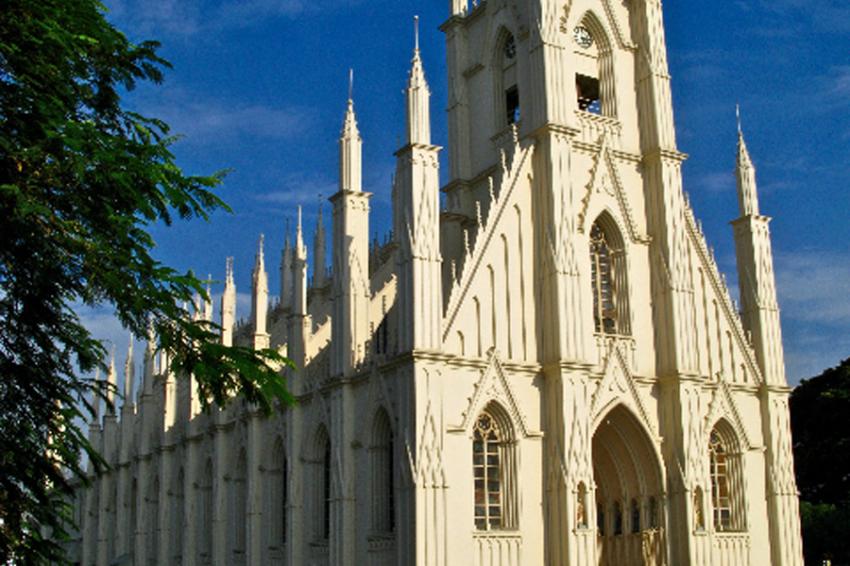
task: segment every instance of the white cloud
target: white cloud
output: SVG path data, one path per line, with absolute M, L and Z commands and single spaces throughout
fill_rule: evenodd
M 263 202 L 294 206 L 301 205 L 310 209 L 321 197 L 323 201 L 338 191 L 338 183 L 321 174 L 290 173 L 286 175 L 279 181 L 278 186 L 275 190 L 255 195 L 256 200 Z
M 780 302 L 785 317 L 801 321 L 822 323 L 850 328 L 850 253 L 814 251 L 780 254 L 776 259 L 777 284 Z
M 110 17 L 123 27 L 137 31 L 145 36 L 153 34 L 187 38 L 196 36 L 202 32 L 206 33 L 246 28 L 271 19 L 282 18 L 292 19 L 357 3 L 357 0 L 149 0 L 107 0 Z
M 231 139 L 247 137 L 278 140 L 295 137 L 307 129 L 312 119 L 312 112 L 307 108 L 283 107 L 273 107 L 259 104 L 241 103 L 232 104 L 222 100 L 200 98 L 180 89 L 170 89 L 155 102 L 143 98 L 141 102 L 143 112 L 160 118 L 170 125 L 172 133 L 183 135 L 187 143 L 196 144 L 218 143 L 223 139 Z

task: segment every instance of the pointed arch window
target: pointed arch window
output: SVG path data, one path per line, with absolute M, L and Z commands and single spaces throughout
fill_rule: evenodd
M 373 509 L 372 518 L 372 526 L 375 533 L 388 534 L 393 533 L 395 528 L 394 472 L 393 433 L 389 417 L 384 409 L 380 409 L 375 417 L 371 450 L 372 494 Z
M 501 110 L 503 117 L 500 121 L 500 127 L 508 126 L 519 122 L 521 117 L 520 108 L 520 95 L 518 85 L 517 45 L 514 37 L 511 33 L 506 33 L 501 43 L 500 52 L 497 58 L 498 64 L 497 69 L 499 80 L 498 90 L 500 95 L 501 105 Z
M 616 118 L 616 107 L 613 50 L 604 28 L 593 14 L 588 14 L 572 32 L 576 67 L 576 96 L 578 109 L 584 112 Z
M 592 225 L 590 233 L 590 253 L 594 324 L 596 333 L 626 335 L 630 333 L 625 255 L 622 240 L 611 219 L 602 216 Z
M 243 449 L 239 454 L 231 481 L 230 500 L 230 517 L 233 522 L 231 545 L 231 564 L 245 564 L 247 531 L 247 455 Z
M 743 494 L 743 479 L 741 467 L 741 456 L 734 441 L 734 432 L 725 429 L 722 422 L 712 430 L 709 440 L 709 454 L 711 489 L 712 520 L 715 531 L 740 531 L 745 529 L 745 524 Z
M 516 495 L 515 460 L 513 436 L 513 428 L 503 411 L 494 403 L 476 419 L 473 430 L 474 519 L 476 529 L 484 531 L 512 529 L 516 528 Z
M 331 525 L 331 500 L 332 494 L 331 483 L 332 475 L 331 444 L 325 427 L 320 427 L 315 447 L 315 477 L 317 481 L 313 482 L 313 494 L 312 499 L 315 521 L 313 529 L 314 540 L 320 544 L 327 544 L 330 537 Z
M 275 443 L 269 467 L 265 474 L 266 478 L 266 500 L 268 523 L 268 546 L 272 549 L 280 549 L 286 544 L 286 521 L 288 499 L 285 447 L 282 440 L 278 438 Z
M 183 468 L 180 468 L 174 486 L 172 494 L 172 515 L 173 519 L 172 540 L 171 539 L 173 560 L 175 564 L 182 564 L 182 558 L 184 527 L 184 507 L 185 503 L 184 496 L 184 492 L 185 476 Z
M 213 499 L 213 477 L 214 477 L 212 460 L 208 458 L 203 470 L 199 487 L 200 493 L 199 519 L 196 524 L 196 539 L 202 564 L 207 564 L 211 563 L 212 549 L 211 535 L 212 531 Z

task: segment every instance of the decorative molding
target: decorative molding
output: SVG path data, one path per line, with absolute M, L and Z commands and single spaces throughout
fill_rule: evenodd
M 474 421 L 490 402 L 496 401 L 507 411 L 513 423 L 524 438 L 537 437 L 543 437 L 543 432 L 531 430 L 528 424 L 527 419 L 518 402 L 502 365 L 498 351 L 491 349 L 489 353 L 489 364 L 486 370 L 482 371 L 466 410 L 461 415 L 461 424 L 447 428 L 448 432 L 459 433 L 464 433 L 471 437 Z
M 592 427 L 594 431 L 603 416 L 612 408 L 618 404 L 623 404 L 634 412 L 647 430 L 657 437 L 658 432 L 654 422 L 649 418 L 649 414 L 635 384 L 626 355 L 620 350 L 627 342 L 614 339 L 609 342 L 603 370 L 603 377 L 592 396 L 590 407 L 590 415 L 592 415 Z

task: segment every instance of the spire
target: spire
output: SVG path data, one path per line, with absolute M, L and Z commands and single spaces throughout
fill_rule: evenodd
M 358 129 L 352 96 L 353 86 L 353 70 L 350 70 L 349 95 L 341 136 L 339 141 L 340 155 L 340 191 L 362 191 L 362 140 Z
M 322 211 L 322 200 L 320 194 L 314 239 L 314 287 L 321 288 L 325 286 L 326 282 L 326 262 L 325 257 L 326 245 L 325 232 Z
M 292 268 L 292 314 L 299 316 L 307 315 L 306 306 L 307 291 L 306 287 L 307 279 L 306 275 L 307 269 L 307 249 L 304 243 L 302 224 L 302 210 L 300 206 L 298 208 L 298 218 L 296 230 L 295 247 L 293 251 Z
M 756 216 L 760 215 L 757 191 L 756 174 L 756 170 L 748 150 L 745 140 L 741 123 L 740 107 L 737 105 L 736 110 L 738 129 L 738 145 L 737 150 L 736 177 L 740 212 L 742 217 L 751 216 Z
M 117 389 L 117 373 L 115 367 L 115 348 L 113 344 L 107 376 L 107 410 L 108 414 L 115 415 L 115 396 Z
M 290 239 L 290 220 L 287 216 L 286 222 L 284 246 L 281 253 L 280 276 L 280 303 L 285 310 L 291 308 L 292 296 L 292 269 L 293 251 Z
M 307 256 L 307 249 L 304 243 L 302 224 L 302 207 L 298 206 L 297 212 L 298 216 L 296 232 L 295 257 L 301 260 L 306 260 Z
M 203 300 L 203 313 L 202 311 L 203 320 L 207 322 L 212 322 L 213 312 L 212 299 L 211 284 L 212 278 L 211 274 L 208 274 L 206 289 L 206 296 Z
M 143 361 L 143 389 L 145 394 L 152 392 L 154 375 L 154 362 L 156 350 L 156 341 L 154 333 L 153 322 L 149 321 L 146 342 L 146 346 Z
M 236 289 L 234 281 L 233 266 L 233 257 L 228 257 L 226 263 L 226 269 L 225 286 L 221 301 L 221 310 L 222 344 L 226 346 L 231 346 L 233 342 L 233 332 L 235 323 L 236 307 Z
M 258 249 L 255 260 L 255 264 L 252 276 L 253 283 L 252 290 L 252 320 L 254 331 L 254 342 L 255 348 L 260 349 L 267 347 L 268 337 L 266 332 L 268 303 L 268 277 L 265 270 L 264 251 L 264 236 L 262 233 L 259 238 Z
M 124 406 L 132 405 L 133 403 L 132 399 L 134 384 L 134 360 L 133 358 L 134 338 L 131 333 L 129 341 L 124 371 Z
M 429 103 L 430 91 L 425 76 L 419 48 L 418 16 L 414 16 L 414 22 L 415 44 L 407 91 L 407 143 L 412 144 L 430 145 L 431 141 L 430 128 L 430 112 Z

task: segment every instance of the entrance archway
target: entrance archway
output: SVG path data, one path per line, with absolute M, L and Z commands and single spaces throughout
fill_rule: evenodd
M 647 433 L 630 411 L 620 404 L 610 411 L 602 420 L 594 433 L 592 447 L 596 505 L 597 546 L 600 566 L 659 566 L 664 564 L 663 519 L 663 479 L 658 458 Z

